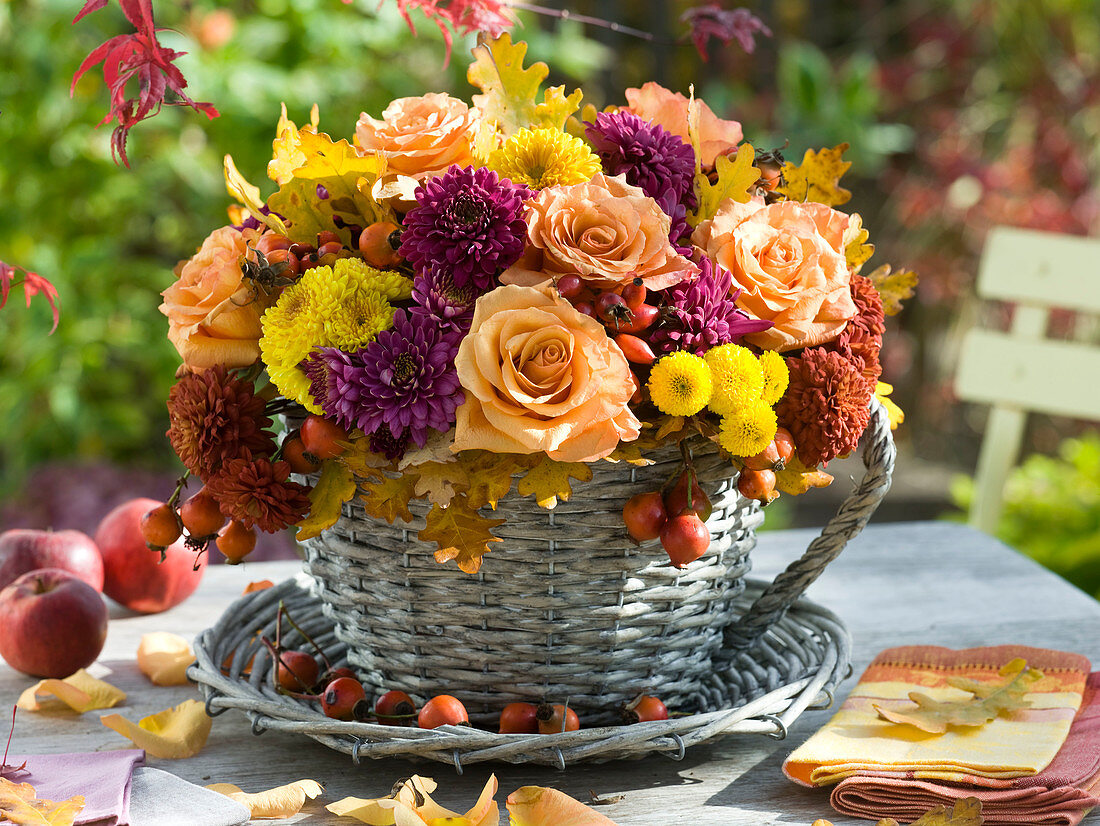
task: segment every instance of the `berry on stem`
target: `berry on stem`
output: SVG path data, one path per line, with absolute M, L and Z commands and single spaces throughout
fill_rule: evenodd
M 254 528 L 248 528 L 236 520 L 232 520 L 219 532 L 215 541 L 216 547 L 225 557 L 228 564 L 238 564 L 246 558 L 255 548 L 257 539 Z
M 215 536 L 226 522 L 226 517 L 221 511 L 216 501 L 204 487 L 180 506 L 180 519 L 190 535 L 196 538 Z
M 668 709 L 660 699 L 651 695 L 641 695 L 628 703 L 624 703 L 621 712 L 624 723 L 631 724 L 642 722 L 665 720 L 669 718 Z
M 311 414 L 304 421 L 300 430 L 300 437 L 307 452 L 311 454 L 319 460 L 329 459 L 340 455 L 346 451 L 346 447 L 340 443 L 348 441 L 348 433 L 334 422 L 316 414 Z
M 738 490 L 745 497 L 749 499 L 755 499 L 766 505 L 778 498 L 779 494 L 775 489 L 776 479 L 775 473 L 770 470 L 754 470 L 747 467 L 741 471 L 738 481 Z
M 626 504 L 623 509 L 623 519 L 629 535 L 639 542 L 658 538 L 668 517 L 668 512 L 660 493 L 655 491 L 634 495 Z
M 295 473 L 306 475 L 319 472 L 322 463 L 318 459 L 307 451 L 299 434 L 296 432 L 287 436 L 282 445 L 282 456 L 288 463 Z
M 279 652 L 276 663 L 276 680 L 281 688 L 294 692 L 311 691 L 317 682 L 319 675 L 319 667 L 316 661 L 310 654 L 300 651 L 291 650 Z
M 709 547 L 710 535 L 706 526 L 695 511 L 690 508 L 686 508 L 677 515 L 670 518 L 666 523 L 660 534 L 661 543 L 674 567 L 680 568 L 703 555 Z
M 366 720 L 370 714 L 370 706 L 366 699 L 364 688 L 358 680 L 347 677 L 339 677 L 329 682 L 320 697 L 323 713 L 328 717 L 341 720 Z
M 389 690 L 379 697 L 374 706 L 374 714 L 378 722 L 384 725 L 411 725 L 412 720 L 417 713 L 415 705 L 410 697 L 406 692 L 398 690 Z
M 685 469 L 672 489 L 665 497 L 665 506 L 669 514 L 680 514 L 685 508 L 689 508 L 697 513 L 702 521 L 708 520 L 713 512 L 713 506 L 703 489 L 699 486 L 696 473 L 692 467 Z
M 536 715 L 538 722 L 538 731 L 542 734 L 551 734 L 579 730 L 580 726 L 577 713 L 565 705 L 544 703 L 537 707 Z
M 165 502 L 142 515 L 140 523 L 141 532 L 148 545 L 154 549 L 164 548 L 173 544 L 182 534 L 182 525 L 179 517 L 174 508 Z

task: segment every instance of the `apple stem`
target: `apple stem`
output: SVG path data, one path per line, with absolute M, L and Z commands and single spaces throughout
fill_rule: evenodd
M 325 653 L 305 631 L 294 621 L 289 612 L 285 610 L 282 602 L 280 602 L 280 612 L 285 615 L 287 620 L 290 624 L 315 650 L 322 660 L 327 670 L 332 671 L 332 665 Z

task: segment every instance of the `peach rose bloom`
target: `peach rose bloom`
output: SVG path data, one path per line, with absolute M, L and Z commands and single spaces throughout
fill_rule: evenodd
M 431 93 L 416 97 L 398 98 L 389 104 L 378 121 L 362 112 L 355 129 L 356 142 L 362 153 L 380 151 L 388 160 L 389 170 L 421 179 L 443 173 L 452 165 L 466 166 L 477 163 L 471 150 L 479 125 L 478 111 L 471 108 L 463 101 L 441 93 Z
M 179 352 L 185 367 L 196 372 L 220 364 L 230 368 L 252 365 L 260 356 L 258 341 L 262 333 L 260 317 L 269 304 L 256 296 L 253 287 L 243 283 L 240 262 L 248 254 L 254 261 L 255 255 L 247 250 L 261 235 L 254 229 L 239 231 L 232 227 L 222 227 L 206 238 L 198 252 L 178 269 L 178 280 L 162 293 L 164 300 L 159 309 L 169 320 L 169 338 Z
M 688 130 L 688 115 L 689 99 L 680 93 L 675 93 L 652 81 L 644 84 L 641 89 L 629 88 L 625 92 L 628 103 L 628 111 L 660 126 L 669 132 L 680 137 L 687 145 L 691 143 Z M 713 167 L 717 156 L 727 154 L 737 146 L 744 137 L 740 122 L 720 118 L 699 98 L 695 98 L 699 111 L 699 151 L 701 164 L 706 167 Z
M 565 274 L 577 274 L 595 287 L 603 289 L 625 284 L 637 276 L 652 290 L 662 289 L 698 275 L 698 266 L 675 251 L 669 240 L 670 218 L 641 189 L 625 182 L 624 178 L 598 174 L 588 183 L 544 188 L 527 206 L 528 241 L 523 257 L 501 275 L 501 283 L 533 286 Z
M 850 273 L 844 253 L 844 236 L 849 217 L 821 204 L 784 201 L 765 206 L 758 201 L 742 204 L 730 201 L 724 204 L 712 220 L 701 223 L 691 240 L 719 265 L 731 271 L 734 287 L 742 290 L 736 304 L 753 317 L 773 321 L 774 327 L 745 337 L 751 344 L 781 352 L 825 343 L 835 339 L 857 312 L 850 290 Z
M 628 362 L 599 322 L 578 312 L 546 282 L 538 287 L 501 286 L 477 299 L 470 333 L 461 343 L 456 360 L 457 372 L 467 400 L 458 408 L 453 450 L 477 449 L 522 454 L 545 452 L 551 459 L 568 462 L 589 462 L 608 456 L 620 442 L 637 439 L 641 424 L 627 405 L 635 390 Z

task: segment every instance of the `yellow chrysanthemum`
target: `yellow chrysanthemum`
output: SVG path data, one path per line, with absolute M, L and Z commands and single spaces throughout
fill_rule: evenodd
M 703 357 L 711 371 L 713 386 L 712 396 L 707 405 L 716 414 L 725 415 L 753 405 L 760 400 L 765 387 L 765 376 L 761 363 L 751 351 L 744 347 L 733 344 L 726 344 L 709 349 Z
M 782 398 L 788 387 L 790 378 L 788 368 L 783 357 L 777 351 L 765 350 L 760 357 L 759 361 L 763 370 L 764 380 L 764 387 L 762 393 L 762 400 L 768 404 L 773 405 Z
M 364 346 L 376 337 L 377 333 L 392 326 L 394 311 L 386 297 L 407 298 L 411 293 L 411 281 L 397 273 L 377 270 L 356 259 L 340 259 L 333 267 L 323 266 L 310 269 L 295 283 L 287 287 L 261 320 L 263 334 L 260 340 L 261 356 L 272 382 L 286 398 L 295 400 L 314 413 L 322 412 L 309 394 L 310 380 L 298 367 L 314 348 L 328 346 L 351 350 Z
M 584 141 L 553 128 L 521 129 L 508 138 L 501 147 L 489 155 L 486 165 L 501 177 L 536 190 L 558 185 L 571 185 L 590 181 L 601 169 L 600 161 Z
M 700 412 L 706 405 L 712 393 L 712 380 L 709 368 L 703 358 L 685 351 L 678 351 L 662 358 L 653 366 L 648 383 L 649 394 L 654 404 L 661 412 L 675 416 L 689 416 Z
M 732 455 L 742 457 L 753 456 L 766 448 L 775 436 L 777 429 L 777 419 L 771 407 L 761 401 L 756 404 L 726 416 L 722 418 L 719 436 L 719 445 Z

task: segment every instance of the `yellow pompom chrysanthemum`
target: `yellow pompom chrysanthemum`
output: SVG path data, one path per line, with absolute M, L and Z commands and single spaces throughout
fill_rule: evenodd
M 707 406 L 715 413 L 723 416 L 751 406 L 760 400 L 765 387 L 765 375 L 760 362 L 748 348 L 729 343 L 712 348 L 705 353 L 704 358 L 711 371 L 713 383 L 713 392 Z
M 703 358 L 687 351 L 678 351 L 662 358 L 653 366 L 647 385 L 651 399 L 660 412 L 675 416 L 689 416 L 700 412 L 706 405 L 712 393 L 712 380 L 709 368 Z
M 770 406 L 762 401 L 722 418 L 719 436 L 719 443 L 721 447 L 734 456 L 744 457 L 756 455 L 766 448 L 775 436 L 777 429 L 777 420 L 774 412 Z
M 315 267 L 305 272 L 299 280 L 285 289 L 274 306 L 268 309 L 261 320 L 263 334 L 259 343 L 262 358 L 272 382 L 285 397 L 298 402 L 314 413 L 322 412 L 309 393 L 310 380 L 299 367 L 314 348 L 328 346 L 348 350 L 359 349 L 374 339 L 378 333 L 392 326 L 394 310 L 387 299 L 406 298 L 411 295 L 411 281 L 398 273 L 377 270 L 356 259 L 340 259 L 332 266 Z
M 764 374 L 764 386 L 762 394 L 763 401 L 773 406 L 782 398 L 788 387 L 790 378 L 789 371 L 784 359 L 778 352 L 767 350 L 762 353 L 759 360 Z
M 534 189 L 541 189 L 558 185 L 566 186 L 590 181 L 601 169 L 600 161 L 583 140 L 553 128 L 521 129 L 508 138 L 501 147 L 490 153 L 486 165 L 501 177 Z

